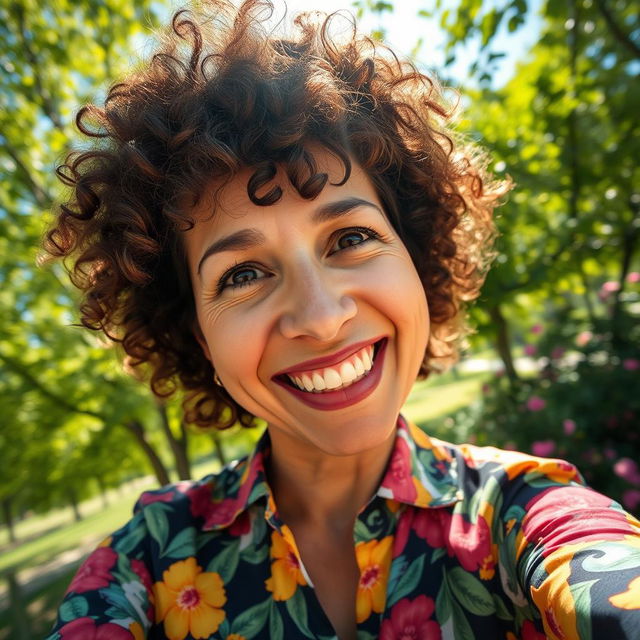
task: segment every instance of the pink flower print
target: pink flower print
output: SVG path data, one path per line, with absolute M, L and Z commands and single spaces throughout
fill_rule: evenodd
M 526 406 L 529 411 L 535 412 L 543 410 L 546 406 L 546 401 L 542 398 L 533 394 L 526 402 Z
M 577 425 L 576 425 L 575 421 L 574 421 L 570 419 L 564 419 L 562 425 L 563 423 L 563 430 L 565 435 L 569 436 L 574 434 L 576 430 Z
M 412 600 L 405 598 L 399 601 L 392 607 L 390 617 L 382 622 L 379 636 L 380 640 L 441 640 L 441 634 L 440 625 L 431 619 L 435 608 L 433 599 L 425 595 L 421 595 Z
M 107 587 L 112 579 L 110 571 L 117 561 L 117 553 L 112 549 L 108 547 L 100 547 L 91 553 L 79 569 L 68 588 L 68 592 L 82 593 L 102 588 Z
M 140 497 L 139 501 L 142 506 L 146 506 L 153 503 L 158 502 L 171 502 L 175 496 L 175 492 L 173 490 L 163 493 L 153 492 L 149 492 L 143 493 Z
M 555 451 L 556 443 L 552 440 L 545 440 L 541 441 L 536 441 L 532 443 L 531 448 L 532 453 L 536 456 L 543 457 L 548 457 L 552 455 Z
M 395 445 L 387 471 L 382 482 L 382 486 L 390 490 L 395 499 L 410 502 L 414 502 L 418 494 L 412 478 L 411 461 L 409 446 L 403 438 L 399 437 L 395 440 Z
M 97 625 L 93 619 L 88 617 L 83 617 L 72 621 L 64 625 L 59 631 L 61 640 L 132 640 L 132 635 L 128 630 L 117 624 L 109 623 Z

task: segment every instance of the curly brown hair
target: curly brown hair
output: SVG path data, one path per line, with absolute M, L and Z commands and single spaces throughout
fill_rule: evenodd
M 80 131 L 94 141 L 90 150 L 71 152 L 56 173 L 71 190 L 69 201 L 60 205 L 55 222 L 46 235 L 45 250 L 54 257 L 71 257 L 70 277 L 82 292 L 81 323 L 121 344 L 134 371 L 148 371 L 153 393 L 166 398 L 181 385 L 185 391 L 185 415 L 189 422 L 225 428 L 237 422 L 249 427 L 255 418 L 213 382 L 214 371 L 194 336 L 195 308 L 181 237 L 194 223 L 190 213 L 214 178 L 222 186 L 246 166 L 254 171 L 246 186 L 252 202 L 267 207 L 280 199 L 281 188 L 269 185 L 280 165 L 301 197 L 312 199 L 320 193 L 329 177 L 318 170 L 311 147 L 323 146 L 342 161 L 346 182 L 354 159 L 369 174 L 391 222 L 408 249 L 426 291 L 433 330 L 420 372 L 421 379 L 457 357 L 457 346 L 465 328 L 463 306 L 478 295 L 490 261 L 495 233 L 491 212 L 509 185 L 490 180 L 483 156 L 450 131 L 454 108 L 448 106 L 439 85 L 409 62 L 399 60 L 389 48 L 357 33 L 352 19 L 344 15 L 302 14 L 296 18 L 287 40 L 270 33 L 264 24 L 274 10 L 269 0 L 246 0 L 238 9 L 228 0 L 213 0 L 198 9 L 182 9 L 175 14 L 150 61 L 110 88 L 103 106 L 85 105 L 75 118 Z M 336 22 L 346 21 L 348 34 L 333 35 Z

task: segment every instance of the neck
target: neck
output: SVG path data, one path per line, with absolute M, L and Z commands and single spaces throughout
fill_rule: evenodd
M 352 532 L 356 516 L 373 495 L 379 485 L 393 447 L 395 431 L 382 443 L 372 449 L 349 456 L 339 456 L 327 454 L 301 442 L 293 441 L 275 429 L 271 430 L 272 452 L 268 473 L 271 486 L 281 519 L 291 527 L 310 525 L 326 530 L 330 529 L 337 533 L 347 531 Z

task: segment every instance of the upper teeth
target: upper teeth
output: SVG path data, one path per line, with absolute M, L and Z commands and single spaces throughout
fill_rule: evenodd
M 339 364 L 332 367 L 310 371 L 295 375 L 286 374 L 293 384 L 301 390 L 312 391 L 318 391 L 331 390 L 347 386 L 358 380 L 371 370 L 373 359 L 373 345 L 368 345 Z

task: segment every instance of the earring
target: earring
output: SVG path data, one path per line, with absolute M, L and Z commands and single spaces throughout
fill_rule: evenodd
M 214 383 L 223 388 L 224 388 L 224 385 L 221 380 L 217 373 L 218 372 L 214 372 Z

